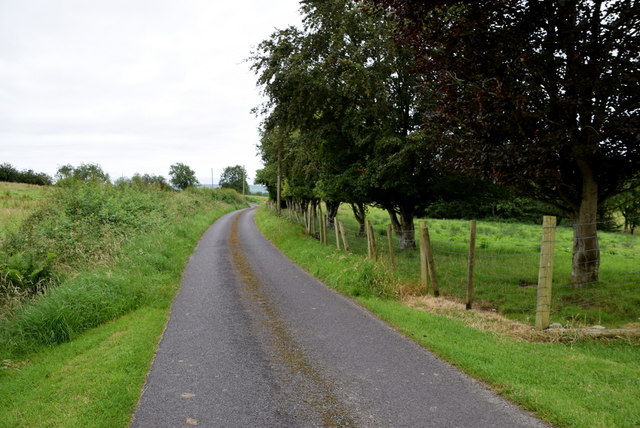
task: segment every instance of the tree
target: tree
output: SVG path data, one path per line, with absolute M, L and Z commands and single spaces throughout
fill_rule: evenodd
M 237 193 L 243 194 L 249 189 L 248 184 L 246 179 L 247 175 L 246 171 L 244 167 L 239 165 L 234 166 L 229 166 L 225 168 L 219 180 L 220 187 L 225 188 L 230 188 L 236 190 Z
M 620 212 L 624 218 L 624 231 L 633 234 L 635 233 L 635 229 L 640 225 L 640 187 L 636 187 L 614 197 L 609 202 L 609 209 Z
M 161 190 L 169 190 L 170 187 L 166 180 L 163 176 L 158 176 L 147 174 L 142 175 L 137 173 L 130 178 L 120 178 L 116 180 L 115 184 L 121 186 L 133 186 L 142 188 L 147 186 L 151 186 L 156 187 Z
M 413 66 L 410 50 L 392 43 L 390 23 L 371 17 L 355 2 L 350 0 L 332 1 L 308 0 L 303 3 L 302 10 L 305 15 L 303 31 L 294 28 L 278 31 L 268 40 L 262 42 L 253 57 L 253 67 L 268 99 L 261 112 L 267 116 L 263 126 L 265 137 L 261 142 L 263 152 L 270 156 L 264 163 L 274 162 L 274 153 L 280 153 L 289 193 L 293 190 L 298 198 L 311 200 L 321 197 L 334 209 L 342 202 L 350 203 L 363 231 L 366 211 L 365 204 L 377 203 L 387 208 L 403 247 L 415 246 L 413 219 L 424 208 L 422 200 L 428 200 L 428 180 L 420 180 L 433 172 L 428 162 L 415 163 L 407 149 L 416 147 L 402 144 L 417 127 L 421 111 L 421 94 L 415 91 L 416 78 L 410 71 Z M 275 131 L 287 130 L 284 149 L 271 142 L 283 140 L 269 138 Z M 392 163 L 395 169 L 381 172 L 381 167 Z M 423 159 L 421 153 L 413 152 L 418 158 Z
M 155 186 L 162 190 L 167 190 L 170 188 L 166 180 L 163 176 L 158 175 L 158 176 L 150 174 L 145 174 L 141 175 L 139 174 L 135 174 L 132 178 L 132 183 L 140 183 L 146 185 Z
M 169 174 L 171 178 L 170 179 L 171 185 L 176 189 L 182 190 L 188 187 L 195 186 L 198 182 L 194 171 L 188 166 L 182 163 L 177 163 L 170 166 Z
M 74 180 L 76 181 L 87 182 L 110 183 L 110 178 L 108 174 L 102 170 L 101 166 L 97 164 L 84 164 L 84 163 L 79 166 L 75 167 L 69 164 L 64 165 L 58 168 L 56 175 L 57 183 L 62 184 Z
M 9 163 L 0 164 L 0 181 L 22 183 L 41 185 L 52 185 L 52 180 L 46 173 L 37 173 L 30 169 L 19 171 Z
M 640 123 L 640 93 L 638 86 L 640 55 L 640 8 L 637 1 L 527 1 L 371 0 L 387 7 L 400 17 L 402 39 L 414 48 L 424 87 L 438 96 L 438 105 L 424 120 L 424 127 L 441 129 L 436 160 L 457 171 L 486 177 L 494 182 L 509 184 L 524 194 L 550 204 L 567 213 L 574 222 L 572 282 L 577 285 L 597 281 L 600 259 L 597 232 L 598 210 L 607 200 L 630 186 L 637 187 L 640 183 L 640 145 L 637 140 Z
M 273 167 L 273 165 L 269 165 L 264 168 L 256 171 L 256 176 L 253 184 L 262 185 L 266 187 L 268 195 L 271 200 L 276 201 L 277 199 L 277 173 Z

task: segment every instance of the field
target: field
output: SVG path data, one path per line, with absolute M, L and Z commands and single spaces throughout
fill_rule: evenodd
M 29 184 L 0 182 L 0 241 L 4 238 L 8 232 L 17 230 L 22 223 L 42 202 L 47 197 L 51 191 L 50 187 L 30 185 Z
M 625 327 L 638 327 L 640 322 L 640 237 L 619 233 L 599 232 L 599 239 L 602 259 L 599 282 L 578 287 L 570 285 L 570 274 L 573 237 L 571 226 L 557 226 L 551 321 L 568 326 L 603 325 L 610 328 Z M 542 227 L 535 225 L 479 221 L 477 227 L 475 268 L 474 273 L 474 309 L 497 312 L 515 320 L 531 324 L 535 323 L 538 272 Z M 464 302 L 466 296 L 469 243 L 469 221 L 459 220 L 423 219 L 430 232 L 436 270 L 441 294 L 455 301 Z M 393 243 L 396 268 L 392 270 L 397 278 L 396 294 L 403 296 L 420 296 L 430 291 L 420 286 L 420 268 L 419 249 L 400 249 L 398 239 L 394 236 Z M 355 254 L 367 255 L 367 238 L 360 235 L 358 225 L 349 207 L 343 204 L 337 217 L 345 226 L 351 251 Z M 388 213 L 371 207 L 367 218 L 372 222 L 376 237 L 379 263 L 388 264 L 389 256 L 387 237 Z M 327 235 L 330 245 L 335 247 L 335 234 L 331 231 Z

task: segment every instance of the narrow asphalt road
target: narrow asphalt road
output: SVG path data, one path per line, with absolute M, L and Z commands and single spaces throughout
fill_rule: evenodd
M 319 427 L 542 427 L 546 425 L 492 393 L 484 387 L 393 330 L 348 299 L 332 291 L 291 263 L 257 232 L 253 219 L 254 210 L 248 209 L 225 215 L 206 232 L 190 260 L 132 425 L 136 427 Z

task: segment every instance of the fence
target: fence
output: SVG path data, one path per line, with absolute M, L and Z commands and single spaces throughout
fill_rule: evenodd
M 415 247 L 401 248 L 401 241 L 389 223 L 374 216 L 361 228 L 350 215 L 340 214 L 336 219 L 336 227 L 330 228 L 322 212 L 307 208 L 303 213 L 295 210 L 283 210 L 283 216 L 302 225 L 308 234 L 337 249 L 363 255 L 391 267 L 410 293 L 442 295 L 465 303 L 467 308 L 496 311 L 518 320 L 533 324 L 541 331 L 555 321 L 570 326 L 601 324 L 616 326 L 640 322 L 640 271 L 638 267 L 640 252 L 640 237 L 619 233 L 599 233 L 601 262 L 597 274 L 600 280 L 574 285 L 571 280 L 571 271 L 574 240 L 571 226 L 557 226 L 554 217 L 545 217 L 542 227 L 504 223 L 483 223 L 448 220 L 421 220 L 415 230 Z

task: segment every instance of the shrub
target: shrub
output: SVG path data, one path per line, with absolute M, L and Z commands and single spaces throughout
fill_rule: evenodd
M 128 187 L 118 187 L 93 181 L 89 182 L 69 181 L 64 187 L 59 187 L 50 199 L 28 218 L 17 232 L 9 233 L 2 246 L 3 256 L 0 260 L 0 286 L 40 291 L 46 286 L 55 284 L 59 277 L 81 266 L 106 263 L 128 239 L 159 226 L 169 217 L 168 209 L 162 198 L 162 192 L 151 187 L 144 189 Z
M 49 253 L 43 258 L 31 252 L 24 252 L 15 254 L 11 256 L 4 255 L 0 260 L 0 283 L 26 291 L 36 292 L 41 291 L 47 286 L 56 282 L 57 278 L 53 271 L 53 262 L 56 256 L 54 253 Z

